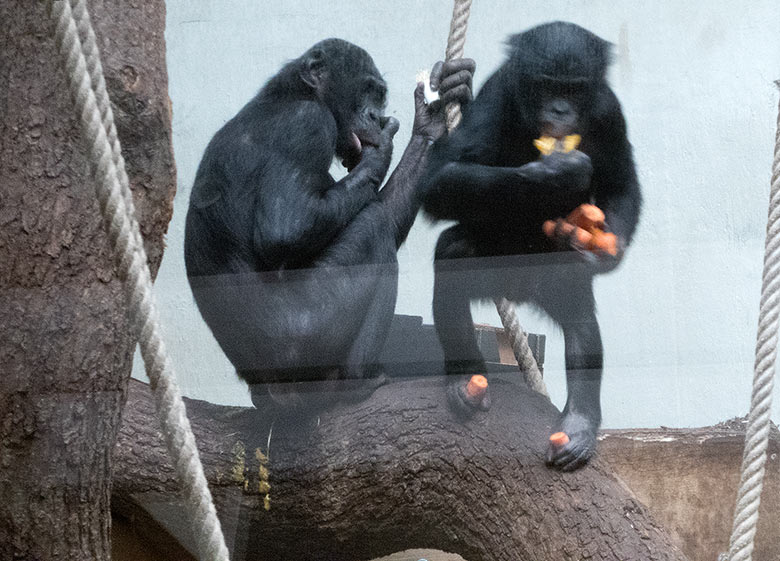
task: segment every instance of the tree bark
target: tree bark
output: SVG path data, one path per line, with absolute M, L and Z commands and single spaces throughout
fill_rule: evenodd
M 378 389 L 368 401 L 330 409 L 308 423 L 273 422 L 257 411 L 188 400 L 187 407 L 233 560 L 366 560 L 413 547 L 437 549 L 460 554 L 469 561 L 686 560 L 645 509 L 600 460 L 575 473 L 565 474 L 547 469 L 543 459 L 548 431 L 557 412 L 548 400 L 518 384 L 500 380 L 493 382 L 494 405 L 489 413 L 464 424 L 453 419 L 447 409 L 440 378 L 395 381 Z M 177 503 L 177 486 L 153 413 L 153 401 L 147 386 L 132 380 L 128 405 L 115 452 L 114 501 L 123 514 L 132 515 L 133 509 L 146 509 L 185 545 L 192 542 Z
M 44 2 L 5 0 L 0 3 L 0 275 L 0 551 L 0 559 L 61 560 L 103 560 L 109 557 L 111 455 L 126 394 L 134 344 L 128 330 L 123 296 L 101 220 L 76 117 L 52 37 L 52 30 Z M 163 238 L 171 215 L 175 182 L 164 44 L 164 0 L 108 2 L 93 0 L 89 5 L 102 53 L 105 72 L 152 269 L 156 272 L 162 256 Z

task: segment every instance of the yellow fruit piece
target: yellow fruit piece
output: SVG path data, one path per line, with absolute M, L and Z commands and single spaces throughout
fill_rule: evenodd
M 564 138 L 563 143 L 563 152 L 567 153 L 571 151 L 576 149 L 579 145 L 581 141 L 581 136 L 577 134 L 572 134 L 574 135 L 569 135 Z
M 555 149 L 556 144 L 556 140 L 554 137 L 544 136 L 540 138 L 533 141 L 534 145 L 542 154 L 546 156 L 551 154 Z
M 570 152 L 578 147 L 581 141 L 581 136 L 577 134 L 567 135 L 562 141 L 558 141 L 556 138 L 548 136 L 543 136 L 540 138 L 533 141 L 534 146 L 544 155 L 547 156 L 551 154 L 555 151 L 566 153 Z

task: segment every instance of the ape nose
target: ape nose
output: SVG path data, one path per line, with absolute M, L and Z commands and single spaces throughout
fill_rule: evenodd
M 369 111 L 368 115 L 371 121 L 379 122 L 380 118 L 380 116 L 378 112 L 374 111 Z
M 562 102 L 558 102 L 552 105 L 552 109 L 554 114 L 561 116 L 568 114 L 570 111 L 570 107 L 568 103 Z

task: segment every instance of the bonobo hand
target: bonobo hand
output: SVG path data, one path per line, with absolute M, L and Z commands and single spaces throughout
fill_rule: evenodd
M 610 232 L 608 226 L 604 225 L 601 234 L 589 232 L 578 227 L 564 219 L 560 218 L 556 220 L 549 220 L 544 224 L 543 228 L 547 236 L 559 250 L 576 250 L 583 261 L 588 265 L 592 275 L 606 273 L 616 268 L 622 259 L 625 249 L 625 243 L 621 238 Z M 612 236 L 612 240 L 604 242 L 607 236 Z M 597 236 L 604 239 L 596 239 Z
M 619 259 L 622 254 L 624 245 L 616 234 L 610 231 L 606 221 L 606 215 L 604 211 L 594 204 L 587 203 L 579 205 L 564 218 L 551 219 L 543 222 L 542 229 L 546 236 L 551 240 L 561 249 L 575 249 L 581 253 L 586 262 L 608 265 L 610 261 Z
M 464 106 L 472 100 L 472 81 L 476 63 L 471 59 L 463 58 L 444 62 L 440 61 L 435 64 L 430 75 L 431 89 L 439 92 L 439 99 L 429 104 L 425 103 L 424 92 L 424 85 L 419 82 L 415 91 L 415 115 L 412 134 L 423 136 L 430 140 L 436 140 L 446 133 L 445 113 L 444 109 L 449 102 L 457 102 Z
M 359 166 L 365 169 L 367 166 L 374 173 L 379 175 L 379 182 L 381 182 L 388 170 L 392 156 L 393 146 L 393 138 L 399 128 L 399 124 L 398 120 L 392 117 L 380 117 L 380 123 L 381 131 L 379 135 L 379 141 L 378 145 L 374 145 L 368 144 L 364 147 Z
M 539 162 L 546 172 L 548 178 L 557 187 L 570 192 L 580 192 L 588 190 L 593 170 L 590 157 L 578 150 L 573 150 L 567 153 L 556 151 L 546 156 L 542 156 Z
M 618 237 L 617 242 L 617 252 L 615 255 L 602 251 L 580 251 L 580 255 L 585 262 L 589 264 L 592 275 L 603 274 L 612 271 L 619 265 L 623 257 L 625 250 L 625 241 Z

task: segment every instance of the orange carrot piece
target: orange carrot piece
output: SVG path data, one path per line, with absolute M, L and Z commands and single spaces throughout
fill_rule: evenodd
M 550 442 L 556 447 L 561 447 L 567 444 L 571 440 L 565 432 L 557 432 L 549 437 Z
M 605 217 L 603 211 L 594 205 L 588 204 L 583 204 L 578 207 L 567 216 L 567 221 L 589 231 L 595 228 L 603 228 Z
M 473 375 L 467 385 L 466 390 L 467 394 L 471 397 L 478 398 L 483 396 L 487 390 L 488 386 L 488 382 L 485 376 L 481 375 Z

